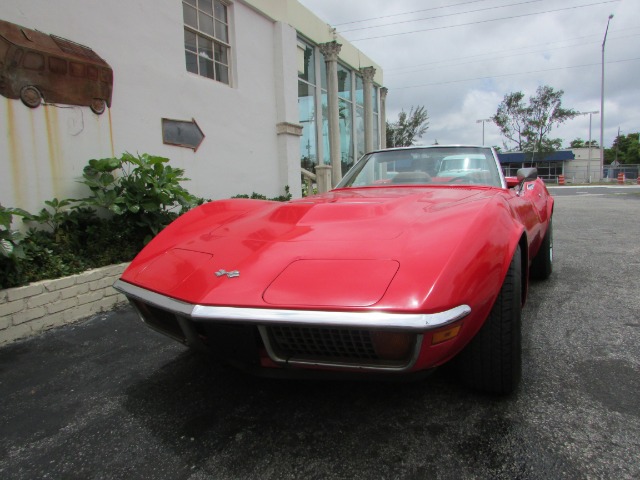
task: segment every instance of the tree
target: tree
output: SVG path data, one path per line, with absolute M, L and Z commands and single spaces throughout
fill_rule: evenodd
M 387 122 L 386 127 L 387 147 L 412 146 L 414 139 L 420 138 L 428 129 L 428 115 L 424 106 L 419 106 L 414 109 L 413 105 L 408 114 L 403 110 L 399 114 L 397 122 Z
M 523 92 L 516 92 L 507 94 L 499 106 L 496 114 L 491 118 L 500 129 L 503 136 L 514 145 L 514 150 L 526 152 L 538 152 L 547 153 L 559 149 L 562 144 L 562 140 L 558 138 L 550 138 L 551 130 L 566 121 L 573 118 L 579 114 L 577 110 L 562 108 L 562 102 L 563 90 L 556 91 L 551 87 L 545 85 L 537 88 L 535 95 L 529 98 L 529 104 L 525 105 Z M 505 141 L 504 145 L 507 150 L 509 145 Z
M 524 151 L 524 147 L 525 141 L 524 136 L 527 126 L 527 107 L 523 104 L 524 94 L 521 92 L 513 92 L 505 95 L 503 101 L 499 106 L 496 114 L 491 119 L 500 129 L 503 136 L 515 144 L 513 150 L 520 151 Z M 509 150 L 507 142 L 504 142 L 505 150 Z
M 616 160 L 621 164 L 640 164 L 640 132 L 636 132 L 625 135 L 618 135 L 614 141 L 611 149 L 605 149 L 605 163 L 609 164 Z
M 591 142 L 583 140 L 581 138 L 577 138 L 570 142 L 570 148 L 588 148 L 590 142 L 592 148 L 599 148 L 598 143 L 596 140 L 591 140 Z

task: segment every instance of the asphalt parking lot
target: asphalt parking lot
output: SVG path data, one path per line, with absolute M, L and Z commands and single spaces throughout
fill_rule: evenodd
M 0 348 L 0 479 L 208 479 L 461 479 L 531 479 L 640 479 L 640 192 L 632 187 L 625 189 L 551 189 L 556 194 L 554 272 L 548 281 L 532 284 L 523 316 L 524 364 L 523 382 L 516 394 L 506 398 L 487 397 L 464 389 L 444 372 L 419 383 L 295 382 L 252 378 L 193 356 L 179 345 L 145 328 L 128 307 Z

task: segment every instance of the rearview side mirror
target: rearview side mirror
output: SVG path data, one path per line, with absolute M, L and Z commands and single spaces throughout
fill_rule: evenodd
M 518 183 L 532 181 L 538 178 L 537 168 L 522 168 L 517 171 L 517 177 Z

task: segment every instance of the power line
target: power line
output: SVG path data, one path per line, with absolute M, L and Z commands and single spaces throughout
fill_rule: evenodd
M 557 12 L 605 4 L 618 2 L 621 0 L 608 0 L 594 3 L 563 8 L 532 13 L 516 15 L 492 19 L 471 22 L 455 25 L 451 25 L 439 27 L 435 27 L 411 31 L 409 32 L 401 32 L 357 39 L 349 39 L 350 42 L 355 42 L 376 39 L 422 32 L 440 30 L 459 27 L 480 24 L 525 17 Z
M 416 13 L 418 13 L 435 10 L 459 6 L 488 1 L 486 0 L 474 0 L 466 2 L 450 5 L 441 6 L 401 13 L 376 17 L 365 19 L 346 22 L 339 23 L 332 26 L 336 27 L 355 23 L 360 23 L 375 20 L 394 17 Z
M 467 82 L 469 81 L 484 80 L 512 76 L 523 75 L 570 69 L 596 66 L 600 66 L 602 63 L 593 63 L 589 64 L 562 67 L 524 72 L 511 73 L 472 78 L 442 82 L 437 82 L 401 87 L 391 87 L 389 89 L 400 90 L 430 86 L 436 86 Z M 627 62 L 640 60 L 640 57 L 636 58 L 604 62 L 608 64 Z
M 418 65 L 414 65 L 403 67 L 399 67 L 393 70 L 403 69 L 404 71 L 392 73 L 386 73 L 388 70 L 385 71 L 385 77 L 397 75 L 401 75 L 428 70 L 430 65 L 444 64 L 437 67 L 442 68 L 454 67 L 481 62 L 486 62 L 498 58 L 502 59 L 512 57 L 549 51 L 549 49 L 541 49 L 539 50 L 533 50 L 505 55 L 505 53 L 518 50 L 510 50 L 498 51 L 453 59 L 440 60 Z M 557 50 L 576 47 L 577 46 L 584 46 L 594 44 L 600 44 L 599 40 L 596 41 L 579 43 L 556 47 L 550 50 Z M 479 57 L 486 57 L 483 58 L 466 62 L 446 64 L 448 62 L 455 62 L 467 59 L 476 58 Z M 640 35 L 640 34 L 633 34 L 631 35 L 612 37 L 612 40 L 631 37 Z M 564 40 L 566 41 L 592 37 L 590 36 L 585 36 Z M 549 45 L 560 42 L 550 42 L 542 45 Z M 487 57 L 489 55 L 501 55 L 498 57 Z M 536 46 L 532 46 L 523 48 L 532 48 Z M 416 67 L 428 67 L 426 68 L 414 68 Z M 411 70 L 404 70 L 404 69 L 411 68 Z
M 371 26 L 354 28 L 352 29 L 338 31 L 341 34 L 353 31 L 377 28 L 406 23 L 416 22 L 426 20 L 430 20 L 473 13 L 504 8 L 532 3 L 538 3 L 545 0 L 527 0 L 525 1 L 504 5 L 488 7 L 478 9 L 440 15 L 429 17 L 394 22 Z

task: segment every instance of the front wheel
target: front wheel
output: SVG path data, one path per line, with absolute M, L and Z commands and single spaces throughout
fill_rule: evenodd
M 521 357 L 522 353 L 521 340 L 521 297 L 522 287 L 521 270 L 521 251 L 519 245 L 513 256 L 506 276 L 497 298 L 488 317 L 481 329 L 461 353 L 459 358 L 461 376 L 464 383 L 471 388 L 495 394 L 508 394 L 515 390 L 521 378 Z

